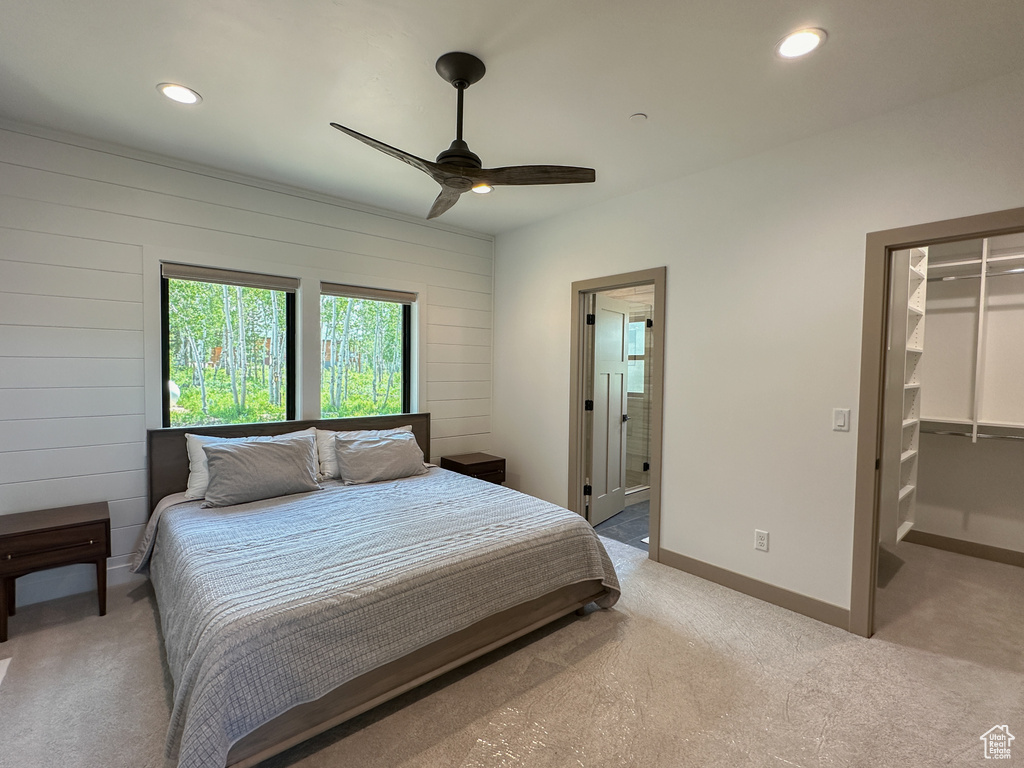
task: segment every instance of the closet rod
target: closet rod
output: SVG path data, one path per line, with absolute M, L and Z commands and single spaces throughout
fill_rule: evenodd
M 933 430 L 923 428 L 919 429 L 922 434 L 929 434 L 949 436 L 973 437 L 972 432 L 958 431 Z M 1019 440 L 1024 440 L 1024 435 L 1003 435 L 991 434 L 979 432 L 976 438 L 985 439 L 996 439 Z
M 953 281 L 963 279 L 980 279 L 981 274 L 971 274 L 969 275 L 959 275 L 940 277 L 931 277 L 927 278 L 927 282 L 944 281 Z M 986 277 L 992 277 L 1024 273 L 1024 268 L 1017 268 L 1015 269 L 997 272 L 988 272 Z
M 965 266 L 980 265 L 982 261 L 980 257 L 961 260 L 949 261 L 940 261 L 929 264 L 929 269 L 940 269 L 959 266 Z M 991 256 L 986 260 L 990 263 L 1024 259 L 1024 252 L 1019 253 L 1003 254 L 995 256 Z

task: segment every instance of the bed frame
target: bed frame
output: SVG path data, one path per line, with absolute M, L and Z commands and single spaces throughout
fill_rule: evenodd
M 588 581 L 566 587 L 492 616 L 341 685 L 318 700 L 294 707 L 236 742 L 228 754 L 228 765 L 234 768 L 247 768 L 358 715 L 421 684 L 439 676 L 583 607 L 607 593 L 600 581 Z M 335 430 L 386 429 L 410 424 L 425 457 L 430 457 L 430 414 L 405 414 L 401 415 L 152 430 L 147 433 L 150 510 L 162 497 L 186 489 L 189 469 L 185 433 L 231 437 L 280 434 L 310 427 Z

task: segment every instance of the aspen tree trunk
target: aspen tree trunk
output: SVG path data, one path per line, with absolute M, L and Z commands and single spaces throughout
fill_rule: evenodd
M 248 361 L 246 333 L 242 297 L 243 289 L 239 286 L 235 287 L 237 309 L 238 313 L 238 340 L 239 364 L 241 376 L 240 399 L 240 413 L 244 413 L 246 406 L 247 380 L 248 378 Z
M 379 305 L 375 305 L 375 319 L 371 368 L 371 390 L 375 411 L 378 403 L 378 394 L 379 364 L 381 340 L 381 315 Z
M 342 334 L 338 350 L 338 359 L 343 360 L 343 381 L 339 383 L 339 389 L 343 389 L 343 396 L 337 397 L 340 409 L 341 403 L 348 400 L 348 388 L 349 358 L 348 349 L 350 337 L 351 322 L 355 300 L 348 297 L 344 318 Z
M 330 403 L 332 409 L 336 411 L 339 409 L 337 385 L 337 369 L 339 356 L 338 349 L 337 320 L 337 311 L 338 297 L 332 297 L 331 333 L 330 338 L 330 381 L 329 385 Z
M 202 410 L 204 414 L 208 414 L 208 409 L 205 376 L 205 362 L 202 358 L 197 344 L 191 333 L 186 332 L 186 336 L 189 346 L 200 388 L 201 394 Z
M 279 354 L 278 343 L 279 325 L 276 292 L 271 291 L 270 295 L 271 299 L 272 321 L 269 354 L 268 396 L 271 403 L 275 405 L 280 405 L 281 397 L 279 375 Z
M 392 369 L 388 374 L 387 385 L 382 404 L 379 410 L 379 413 L 387 413 L 387 406 L 392 386 L 394 376 L 394 372 Z
M 231 316 L 231 308 L 227 285 L 222 285 L 222 296 L 225 322 L 224 339 L 224 350 L 222 357 L 229 374 L 230 382 L 236 413 L 240 413 L 239 398 L 235 360 L 233 330 Z

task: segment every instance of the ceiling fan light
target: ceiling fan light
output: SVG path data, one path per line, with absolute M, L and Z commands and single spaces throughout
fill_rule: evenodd
M 471 187 L 472 191 L 479 194 L 485 194 L 489 193 L 493 191 L 493 187 L 489 184 L 485 182 L 481 182 Z
M 157 87 L 158 91 L 168 98 L 179 103 L 186 104 L 195 104 L 202 101 L 202 97 L 195 91 L 182 85 L 173 83 L 160 83 Z
M 786 59 L 800 58 L 810 53 L 822 45 L 828 37 L 825 29 L 815 28 L 807 28 L 790 33 L 779 42 L 776 47 L 776 54 L 780 57 Z

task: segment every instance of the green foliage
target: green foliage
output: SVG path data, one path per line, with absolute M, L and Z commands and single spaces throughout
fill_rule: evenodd
M 402 413 L 402 306 L 396 303 L 343 297 L 321 296 L 321 413 L 324 418 Z
M 171 408 L 171 426 L 284 420 L 286 415 L 285 390 L 286 364 L 285 323 L 285 294 L 279 291 L 179 280 L 169 280 L 170 378 L 180 389 L 180 396 Z
M 276 421 L 286 419 L 285 380 L 287 368 L 285 334 L 285 297 L 284 292 L 181 280 L 169 280 L 170 368 L 172 381 L 180 388 L 180 396 L 171 409 L 171 426 Z M 343 297 L 321 296 L 321 414 L 325 418 L 402 412 L 402 306 L 396 303 Z
M 286 406 L 272 404 L 265 389 L 249 390 L 245 410 L 236 409 L 227 376 L 222 369 L 213 377 L 207 379 L 207 412 L 203 410 L 200 390 L 198 386 L 181 387 L 181 394 L 176 405 L 171 411 L 171 426 L 193 426 L 232 423 L 248 423 L 286 420 Z M 172 382 L 188 381 L 192 374 L 191 368 L 172 368 Z

